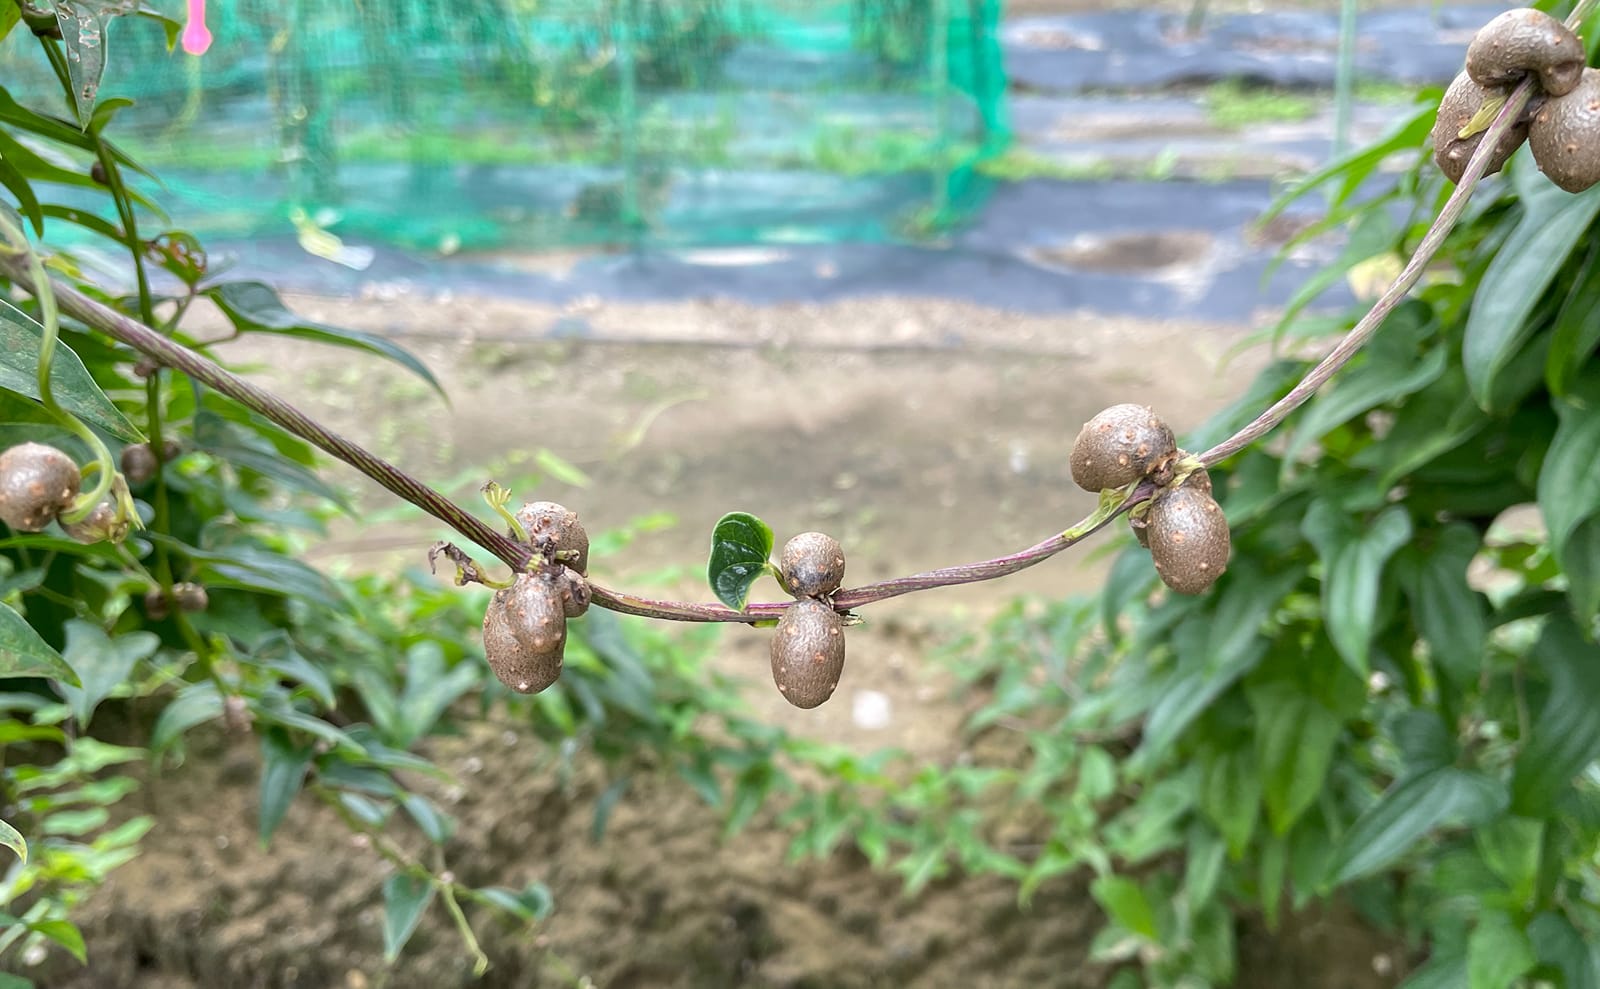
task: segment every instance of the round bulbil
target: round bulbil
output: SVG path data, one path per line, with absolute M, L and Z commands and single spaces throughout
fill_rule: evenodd
M 40 532 L 75 500 L 78 494 L 81 477 L 79 468 L 68 455 L 54 447 L 32 441 L 9 448 L 0 454 L 0 519 L 15 531 Z
M 1568 192 L 1581 192 L 1600 182 L 1600 70 L 1589 68 L 1584 71 L 1579 86 L 1563 97 L 1546 101 L 1534 115 L 1529 136 L 1530 148 L 1539 167 L 1552 182 Z
M 1481 86 L 1498 87 L 1514 85 L 1530 72 L 1538 75 L 1540 87 L 1548 96 L 1559 97 L 1571 92 L 1578 84 L 1586 62 L 1586 54 L 1582 42 L 1559 20 L 1540 10 L 1522 7 L 1499 14 L 1477 32 L 1467 50 L 1465 64 L 1466 73 Z
M 553 552 L 569 554 L 559 561 L 586 576 L 589 545 L 588 536 L 576 513 L 556 503 L 542 501 L 526 503 L 515 515 L 534 547 L 538 548 L 548 539 Z
M 1150 408 L 1134 404 L 1120 404 L 1103 410 L 1083 426 L 1074 443 L 1070 457 L 1070 467 L 1074 482 L 1086 490 L 1097 492 L 1105 489 L 1122 487 L 1146 476 L 1176 454 L 1176 444 L 1171 430 Z
M 1465 138 L 1459 136 L 1489 99 L 1504 96 L 1503 91 L 1486 89 L 1462 71 L 1452 82 L 1441 101 L 1432 134 L 1435 162 L 1453 184 L 1459 183 L 1485 132 L 1480 131 Z M 1484 170 L 1485 175 L 1497 173 L 1528 137 L 1529 127 L 1523 120 L 1506 130 Z
M 780 620 L 770 647 L 771 669 L 774 682 L 785 699 L 795 706 L 804 709 L 815 708 L 829 699 L 837 687 L 841 677 L 845 658 L 845 648 L 842 618 L 831 606 L 812 598 L 800 598 L 787 608 Z
M 1198 594 L 1210 587 L 1225 571 L 1231 550 L 1231 539 L 1225 514 L 1212 496 L 1208 475 L 1198 471 L 1184 484 L 1161 494 L 1152 504 L 1147 517 L 1149 547 L 1156 570 L 1165 584 L 1173 590 L 1185 594 Z
M 98 503 L 88 516 L 77 522 L 62 522 L 62 527 L 69 537 L 80 543 L 89 544 L 106 541 L 120 544 L 126 537 L 130 527 L 128 520 L 120 516 L 115 500 L 109 498 Z
M 131 486 L 142 486 L 154 478 L 159 468 L 157 458 L 149 445 L 141 443 L 126 446 L 120 456 L 120 464 L 122 472 Z
M 209 605 L 209 595 L 205 588 L 198 583 L 190 582 L 180 582 L 173 585 L 173 595 L 181 609 L 186 612 L 196 613 L 205 611 Z
M 805 532 L 795 536 L 786 543 L 780 555 L 779 569 L 785 584 L 796 597 L 817 597 L 831 594 L 840 588 L 845 568 L 845 559 L 840 543 L 831 536 L 818 532 Z
M 540 692 L 555 682 L 561 673 L 566 635 L 566 620 L 562 581 L 551 574 L 519 574 L 511 587 L 496 591 L 486 611 L 483 626 L 484 649 L 488 664 L 503 684 L 520 693 L 531 694 Z

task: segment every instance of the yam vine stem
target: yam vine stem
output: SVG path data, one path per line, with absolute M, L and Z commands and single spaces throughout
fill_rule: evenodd
M 495 530 L 436 491 L 353 442 L 334 433 L 283 400 L 135 320 L 66 285 L 55 284 L 55 296 L 61 310 L 163 364 L 184 373 L 238 401 L 365 474 L 402 499 L 412 503 L 520 572 L 531 558 L 530 548 Z M 1532 95 L 1534 83 L 1528 78 L 1518 85 L 1481 139 L 1461 179 L 1401 273 L 1369 311 L 1293 389 L 1241 429 L 1198 457 L 1205 466 L 1214 466 L 1268 433 L 1314 394 L 1364 346 L 1417 282 L 1459 219 L 1501 136 L 1515 123 Z M 834 597 L 835 608 L 844 610 L 919 591 L 995 579 L 1038 564 L 1086 538 L 1155 493 L 1153 484 L 1141 483 L 1118 504 L 1104 505 L 1077 525 L 1018 552 L 988 560 L 942 568 L 839 591 Z M 676 621 L 753 623 L 778 618 L 789 603 L 752 603 L 741 612 L 716 604 L 655 600 L 615 590 L 591 582 L 592 603 L 620 613 Z M 0 273 L 37 295 L 25 258 L 0 257 Z M 1577 25 L 1600 0 L 1583 0 L 1567 21 Z

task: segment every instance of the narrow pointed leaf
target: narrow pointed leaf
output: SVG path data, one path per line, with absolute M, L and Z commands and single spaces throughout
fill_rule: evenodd
M 88 423 L 99 427 L 128 442 L 143 442 L 143 434 L 129 422 L 97 385 L 79 358 L 58 339 L 51 369 L 51 389 L 53 397 L 62 408 Z M 0 299 L 0 388 L 36 401 L 41 399 L 37 384 L 37 372 L 44 329 L 29 316 Z
M 40 637 L 24 618 L 9 606 L 0 601 L 0 679 L 20 677 L 43 677 L 76 686 L 80 684 L 79 676 L 62 657 Z
M 0 844 L 14 852 L 22 863 L 26 864 L 28 857 L 28 847 L 25 838 L 12 825 L 0 819 Z
M 436 887 L 430 880 L 405 874 L 395 874 L 385 881 L 383 889 L 385 911 L 383 927 L 385 960 L 390 963 L 396 961 L 405 944 L 411 937 L 436 893 Z
M 1390 788 L 1343 836 L 1332 866 L 1332 881 L 1341 884 L 1378 871 L 1399 859 L 1437 827 L 1474 824 L 1489 818 L 1506 806 L 1505 786 L 1481 774 L 1446 765 L 1402 781 Z
M 214 285 L 204 290 L 240 332 L 260 332 L 304 339 L 357 350 L 385 358 L 416 374 L 443 397 L 443 388 L 425 364 L 403 347 L 384 337 L 300 318 L 290 311 L 272 287 L 258 281 L 237 281 Z
M 1497 378 L 1535 330 L 1529 321 L 1534 308 L 1600 211 L 1600 186 L 1573 196 L 1553 186 L 1545 185 L 1520 198 L 1524 214 L 1486 269 L 1475 294 L 1464 333 L 1462 355 L 1470 390 L 1481 407 L 1489 409 Z

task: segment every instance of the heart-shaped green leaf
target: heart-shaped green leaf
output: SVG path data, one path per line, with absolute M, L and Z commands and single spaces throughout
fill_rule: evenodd
M 714 527 L 708 571 L 708 581 L 717 598 L 730 608 L 742 611 L 746 603 L 750 586 L 765 572 L 773 547 L 773 533 L 769 526 L 756 516 L 741 511 L 724 515 Z

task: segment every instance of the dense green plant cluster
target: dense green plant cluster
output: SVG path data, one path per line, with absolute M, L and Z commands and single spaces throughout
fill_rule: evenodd
M 1594 986 L 1600 978 L 1600 687 L 1600 361 L 1600 222 L 1600 189 L 1572 196 L 1548 184 L 1524 151 L 1502 184 L 1486 187 L 1433 277 L 1389 318 L 1367 350 L 1286 425 L 1283 442 L 1250 448 L 1212 471 L 1236 543 L 1231 567 L 1208 595 L 1191 598 L 1161 592 L 1148 555 L 1133 546 L 1121 552 L 1099 597 L 1016 607 L 989 631 L 979 665 L 963 650 L 959 671 L 989 699 L 967 719 L 971 762 L 942 770 L 897 765 L 891 757 L 838 764 L 834 785 L 796 800 L 797 849 L 822 853 L 847 840 L 918 886 L 957 867 L 1015 877 L 1025 900 L 1042 881 L 1088 867 L 1110 923 L 1094 946 L 1097 959 L 1130 963 L 1117 985 L 1227 985 L 1236 974 L 1235 915 L 1255 910 L 1270 924 L 1323 896 L 1340 895 L 1412 946 L 1410 987 Z M 1411 251 L 1443 193 L 1437 172 L 1419 161 L 1378 199 L 1350 200 L 1382 163 L 1420 149 L 1434 113 L 1424 105 L 1377 146 L 1348 155 L 1300 189 L 1333 188 L 1332 217 L 1360 215 L 1345 256 L 1297 302 L 1276 337 L 1291 353 L 1354 321 L 1298 317 L 1299 306 L 1344 271 Z M 1183 441 L 1197 450 L 1230 434 L 1300 378 L 1310 363 L 1288 355 L 1271 364 L 1236 403 Z

